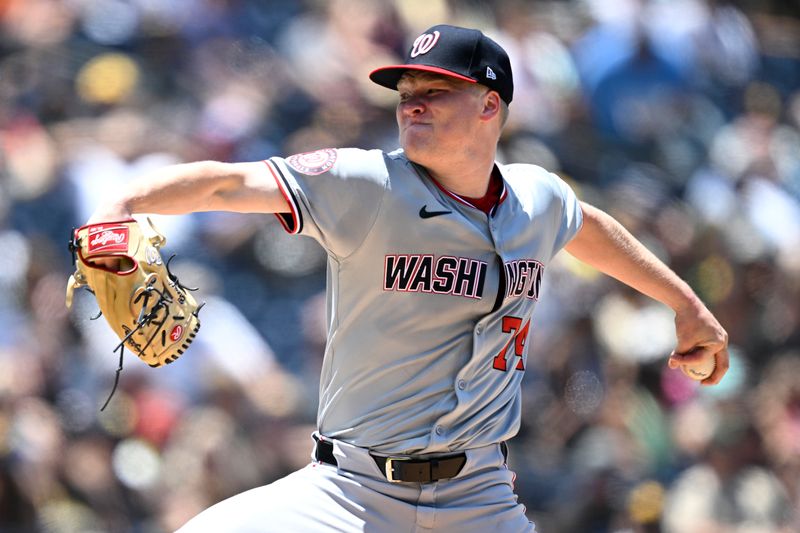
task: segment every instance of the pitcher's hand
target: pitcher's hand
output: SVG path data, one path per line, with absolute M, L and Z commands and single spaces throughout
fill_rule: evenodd
M 700 301 L 676 311 L 675 321 L 677 338 L 677 346 L 670 356 L 668 363 L 670 368 L 676 369 L 685 364 L 692 364 L 710 358 L 715 358 L 715 368 L 711 375 L 702 381 L 702 385 L 713 385 L 719 383 L 729 368 L 728 334 L 713 315 Z

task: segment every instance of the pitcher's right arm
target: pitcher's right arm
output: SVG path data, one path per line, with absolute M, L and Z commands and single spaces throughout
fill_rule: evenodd
M 136 213 L 171 214 L 184 214 L 203 211 L 227 211 L 245 213 L 273 213 L 288 212 L 290 209 L 275 180 L 264 162 L 225 163 L 214 161 L 201 161 L 163 167 L 133 180 L 104 201 L 89 219 L 88 223 L 127 219 Z

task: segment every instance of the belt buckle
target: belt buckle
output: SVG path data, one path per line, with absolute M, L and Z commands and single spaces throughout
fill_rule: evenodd
M 412 459 L 408 457 L 387 457 L 385 464 L 385 476 L 389 482 L 397 483 L 403 481 L 400 479 L 395 479 L 393 472 L 393 463 L 397 461 L 408 461 Z

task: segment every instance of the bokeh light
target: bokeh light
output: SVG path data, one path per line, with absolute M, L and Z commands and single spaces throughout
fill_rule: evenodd
M 603 386 L 598 377 L 595 373 L 588 371 L 581 371 L 571 375 L 567 381 L 564 393 L 564 400 L 569 409 L 580 416 L 584 416 L 591 415 L 599 406 L 603 398 L 604 393 Z
M 158 480 L 161 468 L 161 461 L 158 453 L 153 446 L 142 440 L 136 439 L 125 439 L 119 443 L 113 451 L 112 462 L 114 473 L 121 482 L 132 489 L 144 490 L 153 486 Z
M 129 56 L 117 53 L 106 53 L 91 59 L 79 72 L 76 81 L 78 94 L 85 100 L 92 103 L 107 104 L 117 103 L 124 100 L 130 96 L 136 87 L 140 75 L 138 66 Z

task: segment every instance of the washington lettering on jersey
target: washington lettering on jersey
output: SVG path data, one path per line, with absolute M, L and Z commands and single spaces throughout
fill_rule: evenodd
M 506 297 L 518 297 L 523 295 L 527 298 L 538 301 L 539 294 L 544 268 L 543 264 L 539 261 L 527 259 L 506 262 L 504 265 L 506 277 Z
M 450 256 L 437 257 L 431 254 L 385 255 L 384 291 L 421 292 L 456 295 L 476 299 L 482 299 L 487 269 L 487 263 L 476 259 Z

